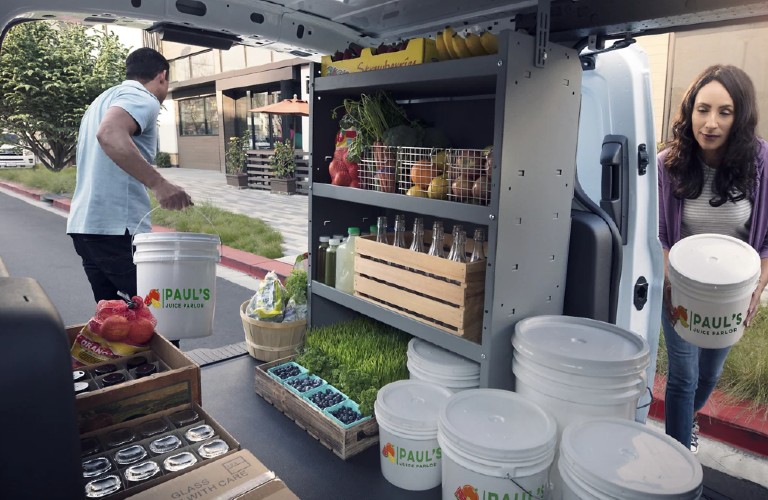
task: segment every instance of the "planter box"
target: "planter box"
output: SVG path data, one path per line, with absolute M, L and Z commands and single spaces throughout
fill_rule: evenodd
M 286 194 L 292 195 L 296 193 L 296 178 L 288 179 L 272 178 L 270 182 L 271 193 Z
M 295 356 L 292 356 L 257 366 L 255 370 L 255 392 L 284 414 L 335 454 L 345 460 L 378 443 L 378 426 L 374 418 L 365 418 L 359 422 L 345 428 L 335 422 L 331 418 L 301 395 L 289 390 L 267 372 L 271 368 L 286 363 L 292 360 Z
M 241 173 L 239 174 L 225 174 L 228 186 L 238 187 L 236 188 L 240 189 L 248 189 L 248 173 Z
M 437 60 L 436 42 L 432 39 L 416 38 L 410 40 L 404 50 L 381 54 L 373 55 L 370 48 L 362 48 L 361 57 L 333 62 L 330 56 L 323 56 L 321 62 L 321 76 L 327 76 L 340 75 L 350 73 L 361 72 L 414 65 Z
M 480 341 L 482 330 L 486 260 L 473 263 L 461 263 L 376 242 L 374 235 L 357 238 L 355 246 L 355 262 L 354 293 L 359 297 L 413 319 L 450 333 L 476 342 Z M 471 255 L 473 241 L 468 239 L 466 250 Z M 427 249 L 431 243 L 431 239 L 425 242 Z M 425 240 L 432 237 L 426 233 Z
M 114 386 L 92 390 L 76 396 L 76 408 L 81 432 L 91 431 L 187 403 L 201 404 L 200 367 L 182 352 L 161 336 L 156 334 L 150 342 L 150 350 L 136 355 L 150 356 L 160 364 L 160 369 L 157 373 L 143 378 L 130 380 Z M 84 325 L 67 327 L 68 340 L 71 344 Z M 106 362 L 88 366 L 80 369 L 90 371 Z M 110 362 L 119 364 L 119 358 Z

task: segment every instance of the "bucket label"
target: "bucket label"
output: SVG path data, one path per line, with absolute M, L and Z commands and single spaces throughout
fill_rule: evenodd
M 672 316 L 672 320 L 673 328 L 679 322 L 682 326 L 694 333 L 710 336 L 726 335 L 736 333 L 742 322 L 742 313 L 733 313 L 729 315 L 713 316 L 703 315 L 679 305 L 673 309 Z
M 393 464 L 401 467 L 412 468 L 432 468 L 439 467 L 442 456 L 442 452 L 440 447 L 424 450 L 413 450 L 403 447 L 395 446 L 388 441 L 382 448 L 382 455 L 388 459 Z
M 144 301 L 149 307 L 169 309 L 199 309 L 204 308 L 211 298 L 211 293 L 209 288 L 153 288 L 146 296 Z
M 454 492 L 454 496 L 456 500 L 532 500 L 544 498 L 545 490 L 545 484 L 538 486 L 535 491 L 526 491 L 520 486 L 521 491 L 513 492 L 495 492 L 483 489 L 479 489 L 470 484 L 466 484 L 457 488 Z

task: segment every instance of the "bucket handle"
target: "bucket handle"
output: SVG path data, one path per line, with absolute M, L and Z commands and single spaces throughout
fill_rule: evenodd
M 131 242 L 134 247 L 133 241 L 137 231 L 143 221 L 147 217 L 153 212 L 161 207 L 158 205 L 145 214 L 140 220 L 134 229 L 133 233 L 131 235 Z M 210 219 L 205 214 L 201 209 L 198 213 L 202 216 L 215 231 L 215 226 Z M 223 255 L 223 244 L 220 240 L 219 247 L 219 256 Z M 191 208 L 194 209 L 200 209 L 203 208 L 196 205 L 192 205 Z
M 646 388 L 648 392 L 650 397 L 650 401 L 642 406 L 639 406 L 635 409 L 642 409 L 648 407 L 654 402 L 654 398 L 652 390 L 648 385 Z

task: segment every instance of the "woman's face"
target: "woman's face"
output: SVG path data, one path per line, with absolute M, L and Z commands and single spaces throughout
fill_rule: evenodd
M 712 167 L 717 167 L 724 154 L 732 125 L 734 121 L 734 105 L 733 100 L 728 92 L 722 84 L 716 81 L 712 81 L 701 88 L 696 97 L 692 114 L 692 128 L 694 136 L 702 151 L 702 155 L 705 162 Z

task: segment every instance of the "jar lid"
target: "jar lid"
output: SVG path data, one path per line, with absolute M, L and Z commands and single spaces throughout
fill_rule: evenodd
M 341 239 L 339 238 L 334 238 L 336 237 L 329 239 L 329 244 L 333 246 L 337 246 L 341 243 Z
M 321 243 L 325 243 L 329 242 L 330 238 L 329 236 L 321 236 L 320 235 L 319 240 Z
M 105 376 L 102 380 L 103 386 L 107 387 L 125 382 L 126 378 L 124 374 L 120 372 L 114 372 L 116 373 L 111 373 Z
M 94 372 L 98 375 L 103 375 L 111 373 L 116 371 L 117 369 L 116 365 L 111 363 L 108 363 L 94 368 Z
M 81 381 L 79 382 L 75 382 L 74 385 L 74 390 L 75 394 L 80 394 L 88 391 L 89 390 L 89 386 L 88 382 Z

